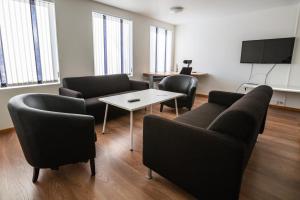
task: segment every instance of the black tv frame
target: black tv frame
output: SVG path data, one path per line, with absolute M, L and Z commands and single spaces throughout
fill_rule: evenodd
M 258 40 L 251 40 L 243 41 L 242 44 L 241 54 L 240 63 L 257 64 L 291 64 L 294 50 L 295 39 L 297 39 L 294 37 L 289 37 L 285 38 L 268 39 Z M 288 40 L 291 42 L 289 50 L 291 51 L 290 54 L 289 59 L 284 62 L 279 62 L 263 61 L 266 59 L 265 56 L 266 52 L 265 51 L 266 42 L 271 42 L 275 40 Z M 243 54 L 245 50 L 244 49 L 247 42 L 249 46 L 250 43 L 258 43 L 255 45 L 262 45 L 260 48 L 262 49 L 257 48 L 257 55 L 256 59 L 253 59 L 253 61 L 245 61 L 245 56 L 243 56 L 245 54 Z M 244 57 L 244 59 L 242 58 Z M 260 51 L 262 52 L 259 52 Z

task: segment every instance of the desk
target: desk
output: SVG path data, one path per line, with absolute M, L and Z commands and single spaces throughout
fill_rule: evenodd
M 157 78 L 163 78 L 169 76 L 177 75 L 180 73 L 178 72 L 145 72 L 147 73 L 143 73 L 143 76 L 148 78 L 149 80 L 150 89 L 151 88 L 153 88 L 154 83 L 154 79 Z M 193 72 L 192 71 L 191 76 L 197 77 L 209 75 L 207 73 L 199 72 Z

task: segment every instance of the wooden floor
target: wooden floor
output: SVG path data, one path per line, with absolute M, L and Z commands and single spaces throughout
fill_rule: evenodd
M 146 170 L 142 163 L 142 126 L 143 116 L 147 114 L 145 110 L 134 113 L 134 133 L 135 143 L 133 152 L 129 151 L 130 138 L 129 133 L 129 116 L 125 116 L 116 120 L 107 122 L 107 134 L 101 135 L 101 125 L 97 125 L 98 140 L 96 146 L 97 153 L 96 164 L 96 176 L 91 178 L 88 164 L 78 164 L 61 167 L 59 171 L 42 170 L 37 184 L 31 183 L 32 169 L 25 160 L 16 136 L 14 132 L 0 135 L 0 200 L 19 199 L 73 199 L 107 199 L 111 200 L 120 199 L 137 200 L 146 199 L 194 199 L 190 195 L 167 180 L 154 173 L 154 179 L 149 181 L 145 178 Z M 270 109 L 264 134 L 260 135 L 244 175 L 240 198 L 242 200 L 280 199 L 285 200 L 300 200 L 300 113 L 275 109 Z M 166 109 L 161 115 L 158 105 L 154 107 L 154 114 L 173 119 L 175 117 L 174 110 Z M 204 98 L 197 98 L 195 106 L 199 106 L 207 100 Z

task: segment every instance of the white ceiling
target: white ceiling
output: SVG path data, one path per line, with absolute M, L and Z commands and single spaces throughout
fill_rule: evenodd
M 300 3 L 300 0 L 94 0 L 102 3 L 116 7 L 134 12 L 159 20 L 173 24 L 178 24 L 187 23 L 194 19 L 201 19 L 208 18 L 220 17 L 233 14 L 238 14 L 244 12 L 248 12 L 265 9 L 283 6 Z M 172 14 L 169 9 L 173 6 L 182 6 L 185 8 L 182 13 Z

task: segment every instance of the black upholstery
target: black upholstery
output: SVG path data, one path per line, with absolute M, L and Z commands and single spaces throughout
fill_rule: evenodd
M 194 126 L 203 128 L 207 128 L 216 117 L 226 109 L 226 107 L 222 105 L 211 103 L 205 103 L 200 107 L 196 108 L 194 112 L 188 112 L 176 118 L 175 121 L 176 121 L 189 124 Z
M 115 74 L 117 75 L 95 76 L 77 77 L 63 78 L 63 86 L 59 90 L 59 94 L 64 96 L 68 96 L 78 98 L 83 98 L 85 101 L 86 109 L 87 113 L 93 116 L 98 120 L 102 120 L 104 115 L 105 109 L 105 104 L 99 101 L 98 98 L 105 96 L 115 95 L 118 94 L 147 89 L 149 88 L 149 84 L 145 82 L 140 81 L 130 80 L 126 74 Z M 108 119 L 118 116 L 122 114 L 127 113 L 122 109 L 110 106 L 108 114 Z
M 91 166 L 94 170 L 95 145 L 94 117 L 86 114 L 84 100 L 47 94 L 24 94 L 16 96 L 9 100 L 8 109 L 16 131 L 19 140 L 26 159 L 30 165 L 34 167 L 36 176 L 40 168 L 45 168 L 58 169 L 59 166 L 74 163 L 91 161 Z M 33 181 L 38 179 L 34 176 Z M 92 171 L 93 176 L 96 173 Z
M 194 103 L 198 81 L 198 79 L 194 77 L 186 75 L 173 75 L 175 76 L 170 76 L 166 77 L 160 82 L 158 86 L 160 90 L 164 90 L 174 92 L 183 93 L 187 95 L 183 97 L 182 97 L 177 100 L 179 109 L 180 108 L 185 107 L 189 109 L 191 109 Z M 170 101 L 163 102 L 161 105 L 161 112 L 163 107 L 165 105 L 169 107 L 175 108 L 175 104 L 174 100 L 170 100 Z
M 143 143 L 143 162 L 146 166 L 184 188 L 200 199 L 217 199 L 230 200 L 239 199 L 239 194 L 243 173 L 251 154 L 259 133 L 263 130 L 269 103 L 273 93 L 272 89 L 268 86 L 261 86 L 244 95 L 226 92 L 212 91 L 209 95 L 209 102 L 173 120 L 164 119 L 157 116 L 149 115 L 144 118 Z
M 192 71 L 192 67 L 183 67 L 180 72 L 180 74 L 187 75 L 191 75 Z

